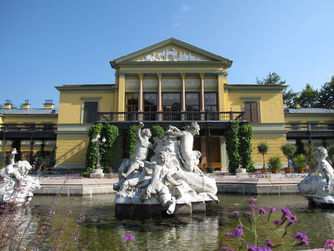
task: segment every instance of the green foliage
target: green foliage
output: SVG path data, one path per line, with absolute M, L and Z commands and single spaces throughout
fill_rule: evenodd
M 305 89 L 302 90 L 297 100 L 301 107 L 306 108 L 311 108 L 316 106 L 317 101 L 318 97 L 318 93 L 317 90 L 313 89 L 311 85 L 307 83 Z
M 286 88 L 283 92 L 283 101 L 285 105 L 286 103 L 287 108 L 295 108 L 298 98 L 298 93 L 295 92 L 291 89 Z
M 267 76 L 263 78 L 263 80 L 256 79 L 257 84 L 262 85 L 283 85 L 287 82 L 285 80 L 281 80 L 281 77 L 275 72 L 270 72 Z
M 90 141 L 100 133 L 101 139 L 104 137 L 106 141 L 100 148 L 100 154 L 101 166 L 107 168 L 111 166 L 111 163 L 114 157 L 114 144 L 116 140 L 119 135 L 119 131 L 117 127 L 106 123 L 99 123 L 90 127 L 89 134 L 89 143 L 87 148 L 86 157 L 86 167 L 84 175 L 89 175 L 96 166 L 97 160 L 97 153 L 98 147 L 96 143 L 93 143 Z
M 5 156 L 4 158 L 3 152 L 0 152 L 0 168 L 5 166 Z
M 165 131 L 164 130 L 160 125 L 153 125 L 151 130 L 152 132 L 152 138 L 156 137 L 161 138 L 163 137 Z
M 252 160 L 252 146 L 251 142 L 253 135 L 252 127 L 248 124 L 243 124 L 239 129 L 239 147 L 240 163 L 243 169 L 244 167 L 248 172 L 252 172 L 255 171 L 254 164 Z
M 231 122 L 230 126 L 226 132 L 226 147 L 227 153 L 229 160 L 229 165 L 228 169 L 230 173 L 235 173 L 237 168 L 239 168 L 240 158 L 238 149 L 239 147 L 239 123 L 240 122 L 236 121 L 235 122 Z
M 318 163 L 315 157 L 315 150 L 313 144 L 311 143 L 309 147 L 309 150 L 307 154 L 307 163 L 309 166 L 311 170 L 313 170 L 317 167 Z
M 282 146 L 281 145 L 281 149 L 283 153 L 288 160 L 288 167 L 290 167 L 290 164 L 289 159 L 290 159 L 295 155 L 297 148 L 296 150 L 296 146 L 287 143 Z
M 268 164 L 269 168 L 271 168 L 273 170 L 277 170 L 279 173 L 281 166 L 281 160 L 279 156 L 275 156 L 270 158 L 269 157 Z
M 331 144 L 328 148 L 328 159 L 332 166 L 333 164 L 334 166 L 334 144 Z
M 306 166 L 307 159 L 305 155 L 303 154 L 298 154 L 294 159 L 293 157 L 294 167 L 297 172 L 299 172 L 305 170 Z
M 302 143 L 301 139 L 296 139 L 296 143 L 297 149 L 296 153 L 299 154 L 303 154 L 307 153 L 305 151 L 303 141 Z
M 264 142 L 260 143 L 257 147 L 259 155 L 260 153 L 263 157 L 263 168 L 265 168 L 265 160 L 264 155 L 267 154 L 269 147 L 267 143 Z
M 127 156 L 129 159 L 134 151 L 135 151 L 136 147 L 136 135 L 138 127 L 137 125 L 131 125 L 130 128 L 128 132 L 127 141 Z
M 332 76 L 330 82 L 326 82 L 320 89 L 318 93 L 317 107 L 326 108 L 333 108 L 334 104 L 334 76 Z

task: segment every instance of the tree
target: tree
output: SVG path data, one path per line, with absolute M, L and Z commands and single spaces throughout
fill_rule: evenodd
M 286 143 L 288 144 L 284 144 L 281 148 L 282 151 L 286 158 L 287 158 L 288 162 L 288 167 L 290 167 L 290 158 L 291 160 L 294 155 L 295 155 L 297 148 L 296 150 L 296 146 Z
M 316 106 L 318 98 L 318 91 L 314 89 L 313 88 L 310 84 L 307 83 L 305 87 L 306 88 L 302 90 L 297 100 L 301 107 L 306 108 L 312 108 Z
M 282 80 L 280 76 L 275 72 L 271 72 L 262 80 L 256 79 L 257 84 L 262 85 L 283 85 L 287 82 L 284 80 Z
M 239 168 L 240 161 L 239 148 L 239 123 L 240 122 L 236 121 L 235 122 L 231 122 L 230 126 L 226 132 L 226 148 L 229 161 L 229 168 L 228 166 L 229 173 L 234 173 L 237 171 L 235 170 Z
M 320 89 L 318 93 L 318 98 L 316 106 L 322 108 L 333 108 L 334 104 L 334 76 L 332 76 L 330 82 L 326 82 Z
M 295 108 L 298 98 L 298 93 L 294 92 L 292 89 L 288 89 L 286 88 L 283 92 L 283 101 L 285 105 L 286 103 L 287 108 Z
M 248 172 L 252 172 L 255 171 L 254 164 L 252 160 L 252 146 L 251 142 L 253 135 L 252 127 L 248 124 L 242 124 L 239 129 L 239 149 L 240 163 L 242 168 L 245 168 Z
M 263 169 L 265 169 L 265 160 L 264 155 L 268 152 L 268 148 L 269 148 L 268 144 L 263 142 L 264 143 L 260 143 L 257 147 L 259 155 L 260 153 L 263 157 Z

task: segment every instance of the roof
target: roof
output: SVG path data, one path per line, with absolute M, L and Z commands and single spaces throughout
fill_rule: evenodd
M 194 61 L 189 62 L 183 61 L 179 61 L 181 62 L 191 64 L 209 64 L 216 63 L 224 65 L 229 68 L 232 64 L 232 61 L 228 59 L 212 53 L 179 40 L 174 38 L 170 38 L 163 41 L 124 56 L 117 58 L 110 62 L 111 66 L 114 68 L 121 64 L 130 64 L 128 63 L 141 65 L 160 64 L 167 64 L 165 65 L 178 63 L 174 61 L 170 62 L 166 61 L 143 62 L 139 62 L 131 61 L 139 57 L 157 50 L 170 45 L 180 46 L 178 47 L 184 48 L 191 52 L 197 53 L 197 54 L 208 58 L 212 61 L 206 61 L 202 62 Z
M 77 85 L 71 85 L 55 86 L 56 89 L 60 91 L 67 90 L 106 90 L 115 88 L 115 84 L 79 84 Z
M 0 114 L 7 115 L 46 115 L 51 114 L 57 115 L 58 113 L 58 109 L 53 109 L 37 108 L 33 108 L 25 109 L 19 108 L 21 109 L 0 109 Z
M 286 108 L 284 112 L 287 114 L 334 114 L 334 109 L 318 108 L 302 108 L 294 109 L 296 108 L 290 109 L 292 108 Z
M 288 86 L 284 85 L 268 85 L 250 84 L 227 84 L 226 83 L 225 88 L 228 89 L 236 90 L 247 89 L 264 90 L 283 90 Z

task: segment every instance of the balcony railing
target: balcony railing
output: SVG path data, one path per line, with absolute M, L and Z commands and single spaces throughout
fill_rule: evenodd
M 191 112 L 169 111 L 162 112 L 98 112 L 97 117 L 97 122 L 116 121 L 220 121 L 243 120 L 244 112 L 207 112 L 209 111 L 201 112 Z
M 286 123 L 286 129 L 289 133 L 289 131 L 293 132 L 312 131 L 334 131 L 334 123 Z
M 56 132 L 57 126 L 56 124 L 17 124 L 3 123 L 5 124 L 0 124 L 0 131 L 5 132 Z

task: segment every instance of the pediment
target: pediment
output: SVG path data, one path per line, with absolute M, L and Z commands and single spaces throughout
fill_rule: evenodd
M 181 47 L 173 45 L 169 45 L 146 54 L 134 59 L 133 61 L 142 62 L 152 61 L 151 62 L 157 61 L 161 62 L 162 61 L 210 61 L 210 58 L 200 55 L 194 52 L 193 52 Z
M 129 54 L 125 56 L 120 57 L 110 62 L 112 67 L 116 68 L 117 65 L 132 64 L 153 63 L 176 62 L 185 62 L 190 64 L 195 63 L 207 63 L 215 63 L 223 65 L 226 67 L 231 67 L 232 61 L 228 59 L 209 52 L 194 46 L 173 38 L 171 38 Z

